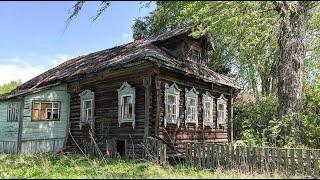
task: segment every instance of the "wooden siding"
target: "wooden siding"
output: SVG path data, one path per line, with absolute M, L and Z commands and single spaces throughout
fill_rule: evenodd
M 0 152 L 12 153 L 16 153 L 17 151 L 18 131 L 18 122 L 8 122 L 7 119 L 7 112 L 8 104 L 12 101 L 3 101 L 1 102 L 0 103 Z
M 212 87 L 210 83 L 206 83 L 200 80 L 187 78 L 182 76 L 165 71 L 160 71 L 159 81 L 161 81 L 160 88 L 160 100 L 159 125 L 159 136 L 163 139 L 170 145 L 174 145 L 178 152 L 184 152 L 186 147 L 186 143 L 191 141 L 195 141 L 217 143 L 222 143 L 228 141 L 228 130 L 221 127 L 217 127 L 216 120 L 216 107 L 217 99 L 223 92 L 228 101 L 227 109 L 228 119 L 229 123 L 231 116 L 230 112 L 231 104 L 231 97 L 228 91 L 229 89 L 227 88 L 215 86 Z M 164 95 L 165 83 L 171 84 L 176 83 L 181 90 L 180 95 L 180 104 L 179 111 L 180 121 L 180 125 L 179 129 L 175 124 L 167 124 L 166 129 L 164 126 L 165 104 L 164 99 Z M 199 93 L 198 98 L 198 129 L 194 123 L 189 123 L 185 127 L 185 87 L 189 90 L 194 87 Z M 203 128 L 203 120 L 202 95 L 208 90 L 214 98 L 214 102 L 213 109 L 214 120 L 216 128 L 212 128 L 208 127 Z M 168 153 L 176 153 L 172 147 L 168 146 Z M 152 103 L 156 103 L 155 101 Z
M 25 96 L 24 99 L 24 116 L 22 130 L 22 152 L 27 153 L 44 152 L 57 151 L 63 147 L 65 138 L 67 134 L 69 118 L 70 99 L 68 94 L 66 90 L 66 85 L 62 85 L 60 86 L 54 87 L 48 90 Z M 31 121 L 32 105 L 32 100 L 56 101 L 60 101 L 60 119 L 57 121 Z
M 150 68 L 144 69 L 131 69 L 121 73 L 121 71 L 111 76 L 102 75 L 69 84 L 69 92 L 71 96 L 70 113 L 71 113 L 70 118 L 71 123 L 70 126 L 72 134 L 77 143 L 85 150 L 85 140 L 90 141 L 90 139 L 84 135 L 85 133 L 80 130 L 79 121 L 80 123 L 80 99 L 79 94 L 85 90 L 88 89 L 95 93 L 95 99 L 94 120 L 95 118 L 94 130 L 95 138 L 99 146 L 103 153 L 112 154 L 114 155 L 115 147 L 114 140 L 122 140 L 126 141 L 126 155 L 129 156 L 140 157 L 143 153 L 141 145 L 143 141 L 145 130 L 145 115 L 147 114 L 145 111 L 145 87 L 143 81 L 145 76 L 150 74 Z M 122 123 L 120 127 L 118 121 L 118 93 L 117 91 L 126 80 L 133 88 L 134 86 L 136 91 L 135 108 L 135 127 L 133 128 L 131 122 L 127 123 Z M 76 149 L 75 144 L 71 138 L 68 139 L 68 144 Z M 107 152 L 107 144 L 108 146 L 108 150 L 112 152 Z M 148 129 L 155 129 L 151 127 Z

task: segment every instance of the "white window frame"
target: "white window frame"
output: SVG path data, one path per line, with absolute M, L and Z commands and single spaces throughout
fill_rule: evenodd
M 219 127 L 219 125 L 226 126 L 228 117 L 227 112 L 227 100 L 222 93 L 221 95 L 217 100 L 217 123 Z M 219 110 L 219 105 L 223 105 L 223 110 Z M 221 117 L 220 113 L 224 114 L 223 115 L 223 117 Z
M 93 128 L 95 119 L 94 118 L 95 100 L 95 93 L 90 90 L 84 90 L 83 92 L 79 94 L 80 98 L 80 129 L 82 129 L 82 126 L 85 124 L 90 124 L 90 127 Z M 85 112 L 89 109 L 85 109 L 85 102 L 87 102 L 90 101 L 91 103 L 91 117 L 86 117 L 85 114 L 86 114 Z
M 60 110 L 61 102 L 57 101 L 49 101 L 37 100 L 33 100 L 32 103 L 32 109 L 31 120 L 35 122 L 40 121 L 59 121 L 60 119 Z M 51 104 L 51 108 L 45 108 L 45 114 L 46 118 L 44 119 L 33 119 L 32 115 L 33 113 L 34 107 L 33 107 L 35 103 L 36 103 L 40 104 L 40 108 L 38 113 L 40 113 L 42 103 L 43 104 Z M 57 111 L 58 118 L 53 118 L 53 112 L 54 110 L 58 110 Z M 47 117 L 48 110 L 52 111 L 51 112 L 51 117 Z M 56 108 L 54 108 L 54 104 L 56 104 L 59 106 Z
M 7 122 L 18 122 L 19 120 L 19 115 L 20 109 L 19 111 L 20 107 L 19 108 L 20 103 L 18 102 L 9 102 L 7 108 Z
M 165 109 L 164 125 L 166 128 L 167 124 L 176 124 L 178 128 L 180 126 L 179 109 L 180 93 L 181 89 L 179 89 L 177 85 L 174 82 L 170 87 L 166 82 L 165 87 L 165 99 L 164 97 Z M 175 103 L 176 101 L 175 107 L 176 107 L 174 111 L 175 111 L 176 116 L 170 118 L 168 111 L 168 105 L 169 107 L 168 100 L 168 96 L 170 95 L 175 97 Z
M 186 105 L 185 114 L 185 125 L 187 128 L 187 124 L 190 123 L 195 123 L 197 128 L 198 126 L 198 94 L 199 94 L 194 87 L 189 91 L 186 88 L 185 91 L 185 107 Z M 194 108 L 195 117 L 196 118 L 192 119 L 192 114 L 190 115 L 188 111 L 188 110 L 190 107 L 190 101 L 193 99 L 195 102 Z
M 213 109 L 214 97 L 207 91 L 206 93 L 202 95 L 203 112 L 203 127 L 207 126 L 211 126 L 209 127 L 214 128 L 215 126 L 215 125 L 213 117 L 214 116 L 213 113 Z M 206 116 L 207 106 L 206 108 L 206 103 L 210 102 L 208 103 L 210 103 L 209 110 L 209 114 L 210 115 Z
M 136 92 L 135 87 L 131 87 L 131 85 L 126 82 L 124 82 L 121 87 L 117 90 L 118 92 L 118 117 L 119 127 L 120 127 L 122 123 L 132 123 L 132 127 L 135 128 L 135 100 Z M 132 111 L 132 118 L 124 118 L 124 97 L 127 97 L 125 96 L 129 96 L 131 97 Z
M 82 103 L 82 120 L 83 122 L 87 122 L 91 121 L 93 117 L 92 115 L 93 105 L 93 100 L 91 99 L 87 99 L 89 100 L 83 100 Z M 90 102 L 91 106 L 90 108 L 86 108 L 86 106 L 85 108 L 86 102 Z M 90 109 L 91 113 L 90 111 L 91 116 L 90 117 L 88 116 L 87 115 Z

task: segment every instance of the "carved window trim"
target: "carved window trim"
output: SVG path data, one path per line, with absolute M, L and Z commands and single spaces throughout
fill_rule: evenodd
M 80 130 L 84 124 L 90 124 L 90 125 L 93 130 L 94 120 L 94 114 L 95 102 L 94 104 L 95 97 L 95 93 L 90 90 L 84 90 L 83 92 L 79 94 L 80 98 Z M 88 111 L 90 108 L 86 108 L 86 102 L 90 102 L 91 106 L 91 111 L 90 117 L 88 117 L 84 114 L 88 114 Z
M 197 128 L 198 126 L 198 97 L 199 91 L 198 93 L 194 87 L 189 91 L 187 90 L 189 89 L 185 89 L 185 107 L 186 105 L 185 113 L 185 125 L 187 128 L 187 124 L 190 123 L 195 123 Z M 189 108 L 192 108 L 190 105 L 191 100 L 194 100 L 195 104 L 193 108 L 195 109 L 194 110 L 194 119 L 192 119 L 192 114 L 189 114 Z
M 133 129 L 135 126 L 135 100 L 136 92 L 135 87 L 131 87 L 131 85 L 126 82 L 124 82 L 121 87 L 117 90 L 118 92 L 118 117 L 119 127 L 120 127 L 122 123 L 128 123 L 126 122 L 132 123 Z M 131 118 L 124 118 L 124 112 L 125 108 L 124 103 L 124 98 L 126 97 L 130 97 L 131 101 L 132 114 Z M 130 104 L 129 107 L 130 109 Z
M 165 110 L 164 125 L 166 128 L 167 124 L 176 124 L 178 128 L 180 124 L 179 111 L 179 107 L 180 93 L 181 89 L 179 89 L 177 85 L 174 83 L 170 86 L 167 84 L 165 84 L 165 104 Z M 174 96 L 175 98 L 175 107 L 174 111 L 175 113 L 175 117 L 169 117 L 169 109 L 168 96 Z
M 214 97 L 212 96 L 211 95 L 207 90 L 206 93 L 202 95 L 203 114 L 203 127 L 207 126 L 211 126 L 209 127 L 214 128 L 215 125 L 213 117 L 213 109 Z M 206 104 L 206 103 L 210 103 L 209 108 L 208 110 Z M 206 115 L 207 113 L 208 111 L 208 115 Z
M 222 93 L 221 95 L 217 100 L 217 121 L 218 127 L 219 125 L 226 126 L 227 122 L 228 115 L 227 114 L 227 100 Z M 221 106 L 223 106 L 222 110 L 218 108 Z

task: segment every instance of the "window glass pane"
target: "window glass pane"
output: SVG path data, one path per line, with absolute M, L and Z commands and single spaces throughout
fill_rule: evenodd
M 59 117 L 58 113 L 58 109 L 54 109 L 53 112 L 53 117 L 52 115 L 53 119 L 58 119 Z
M 40 109 L 40 103 L 33 103 L 33 109 Z
M 32 119 L 35 120 L 39 120 L 39 110 L 34 109 L 32 112 Z
M 41 103 L 41 109 L 52 108 L 52 103 Z
M 124 96 L 123 99 L 124 106 L 122 107 L 124 108 L 122 117 L 125 119 L 131 119 L 133 116 L 133 112 L 132 97 L 130 96 Z
M 131 102 L 129 105 L 129 114 L 128 118 L 132 118 L 133 111 L 132 104 Z M 130 99 L 131 99 L 131 98 L 130 97 Z
M 175 104 L 176 102 L 176 97 L 173 95 L 168 95 L 168 103 L 171 104 Z
M 91 101 L 85 101 L 85 107 L 84 108 L 86 109 L 91 108 L 92 105 Z
M 171 118 L 172 118 L 173 112 L 173 106 L 172 105 L 168 105 L 168 117 Z
M 53 108 L 59 108 L 59 103 L 53 103 Z
M 44 110 L 40 110 L 39 117 L 40 120 L 44 120 L 47 119 L 46 115 L 46 111 Z
M 218 109 L 223 111 L 224 109 L 224 105 L 223 104 L 219 104 L 218 107 Z
M 86 118 L 84 119 L 89 120 L 91 119 L 91 113 L 92 115 L 91 110 L 92 112 L 91 108 L 88 108 L 86 111 Z
M 47 119 L 52 119 L 52 110 L 51 109 L 47 109 L 47 117 L 46 115 Z
M 205 104 L 205 108 L 210 109 L 210 102 L 206 102 Z
M 124 104 L 127 104 L 131 103 L 131 96 L 124 96 Z
M 195 121 L 195 114 L 196 116 L 195 109 L 194 107 L 190 109 L 193 111 L 191 112 L 192 116 L 191 115 L 193 121 L 194 119 Z
M 190 106 L 195 106 L 195 99 L 191 98 L 190 101 Z
M 172 113 L 174 118 L 176 118 L 176 105 L 172 105 Z

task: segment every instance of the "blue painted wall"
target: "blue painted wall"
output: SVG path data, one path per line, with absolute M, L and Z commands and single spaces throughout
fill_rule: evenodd
M 67 91 L 67 85 L 60 85 L 50 89 L 28 95 L 24 97 L 24 101 L 22 135 L 22 152 L 27 153 L 44 152 L 57 151 L 63 148 L 64 142 L 68 131 L 70 104 L 70 97 Z M 7 108 L 9 101 L 0 101 L 0 150 L 9 153 L 13 153 L 17 151 L 18 131 L 19 122 L 7 122 Z M 32 105 L 32 100 L 56 101 L 60 101 L 60 117 L 59 121 L 31 121 Z
M 2 151 L 8 153 L 15 153 L 17 149 L 18 131 L 18 122 L 8 122 L 7 119 L 7 111 L 9 103 L 13 102 L 12 100 L 10 101 L 1 101 L 0 104 L 0 151 Z
M 48 90 L 25 96 L 24 99 L 24 116 L 22 132 L 22 152 L 29 153 L 38 152 L 42 152 L 57 151 L 63 148 L 64 143 L 67 132 L 69 120 L 70 102 L 70 98 L 67 89 L 66 85 L 61 85 L 55 87 Z M 60 101 L 60 117 L 59 121 L 31 121 L 32 105 L 32 100 L 56 101 Z

